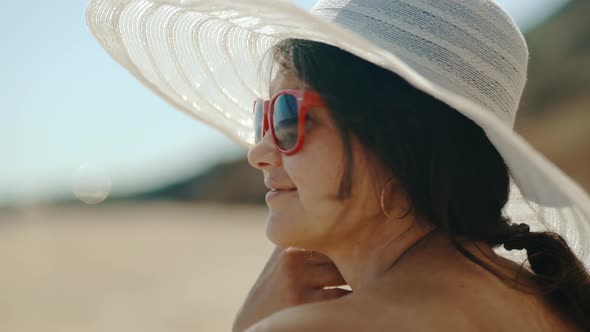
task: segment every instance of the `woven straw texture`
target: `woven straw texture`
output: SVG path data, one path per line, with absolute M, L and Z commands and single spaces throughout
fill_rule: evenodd
M 91 31 L 105 50 L 145 85 L 175 107 L 216 128 L 247 148 L 254 139 L 251 106 L 255 97 L 268 97 L 269 64 L 261 60 L 272 45 L 284 38 L 300 38 L 319 41 L 336 46 L 396 73 L 413 85 L 448 104 L 480 125 L 508 164 L 513 182 L 510 200 L 504 211 L 515 222 L 526 222 L 535 229 L 550 229 L 562 235 L 585 265 L 590 270 L 590 198 L 580 187 L 512 130 L 514 121 L 526 79 L 528 53 L 525 41 L 512 19 L 491 0 L 320 0 L 309 13 L 285 1 L 262 0 L 91 0 L 87 13 L 87 20 Z

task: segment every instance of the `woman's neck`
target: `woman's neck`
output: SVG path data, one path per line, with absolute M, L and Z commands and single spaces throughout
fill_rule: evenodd
M 431 237 L 437 233 L 434 226 L 424 223 L 411 223 L 406 226 L 398 225 L 392 228 L 383 228 L 375 227 L 363 230 L 356 234 L 354 239 L 339 242 L 344 244 L 339 248 L 330 248 L 321 252 L 327 255 L 336 265 L 338 269 L 353 291 L 360 291 L 371 286 L 376 278 L 379 278 L 393 269 L 401 262 L 412 258 L 416 251 L 423 251 L 427 247 Z

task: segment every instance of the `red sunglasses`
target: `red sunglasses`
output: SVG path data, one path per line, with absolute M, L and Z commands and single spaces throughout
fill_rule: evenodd
M 278 150 L 287 155 L 291 155 L 297 153 L 303 145 L 305 133 L 305 125 L 307 114 L 310 108 L 315 107 L 324 107 L 324 103 L 317 92 L 302 90 L 283 90 L 276 93 L 270 100 L 256 99 L 253 106 L 255 134 L 255 143 L 260 142 L 270 127 L 274 143 Z

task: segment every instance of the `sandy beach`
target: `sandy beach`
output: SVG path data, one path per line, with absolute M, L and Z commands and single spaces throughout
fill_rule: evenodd
M 266 209 L 262 207 L 201 205 L 173 203 L 127 203 L 98 206 L 64 206 L 26 209 L 0 214 L 0 331 L 21 332 L 42 331 L 46 332 L 103 331 L 115 332 L 152 331 L 230 331 L 233 317 L 275 246 L 265 238 L 264 225 Z

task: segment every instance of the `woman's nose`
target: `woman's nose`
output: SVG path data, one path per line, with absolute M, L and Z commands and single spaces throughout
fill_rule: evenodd
M 260 141 L 250 148 L 247 155 L 248 160 L 252 167 L 262 170 L 272 167 L 280 166 L 282 161 L 281 157 L 281 153 L 276 147 L 272 138 L 272 135 L 269 130 Z

